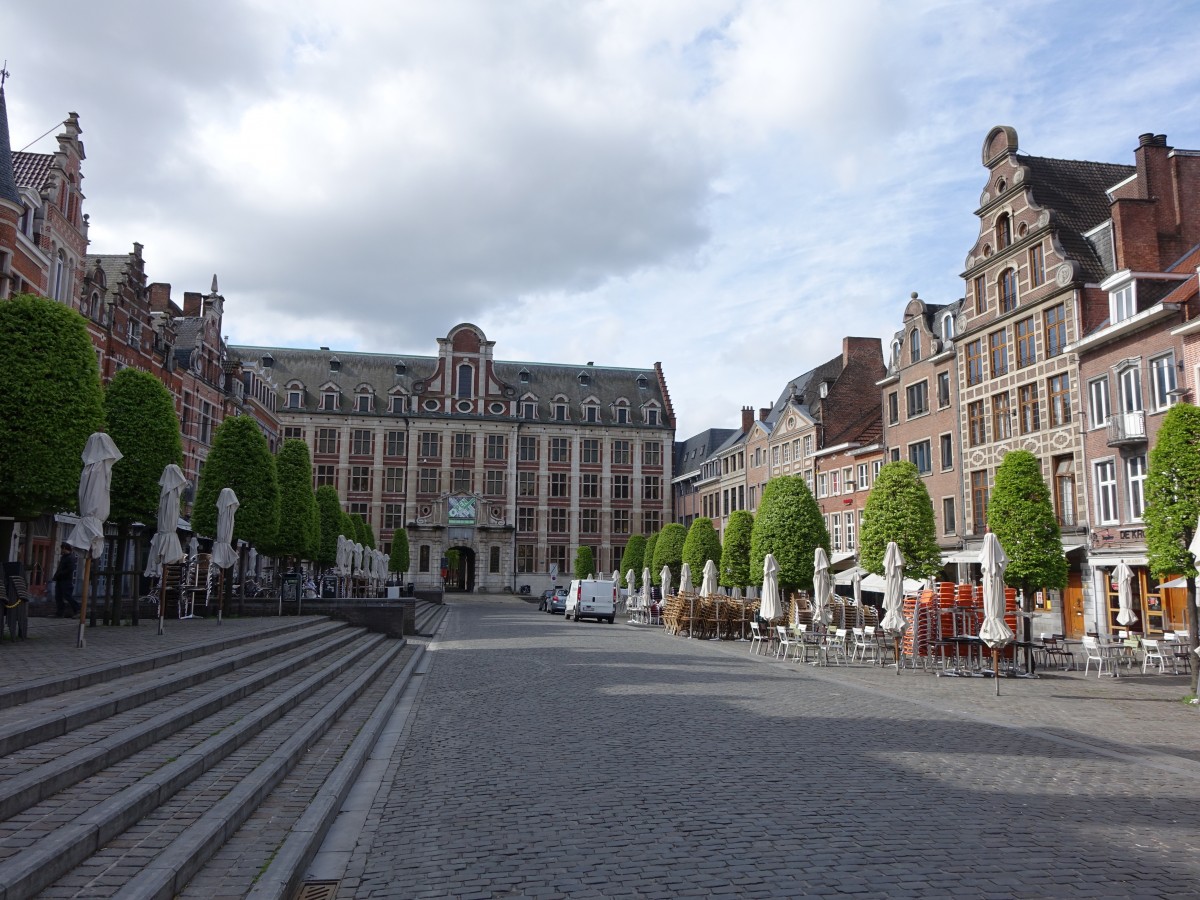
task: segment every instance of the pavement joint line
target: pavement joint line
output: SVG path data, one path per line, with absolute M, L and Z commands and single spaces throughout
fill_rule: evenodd
M 797 677 L 809 675 L 823 682 L 931 710 L 941 714 L 1038 737 L 1043 740 L 1139 766 L 1154 768 L 1167 773 L 1200 779 L 1200 764 L 1145 748 L 1114 741 L 1127 750 L 1115 750 L 1094 745 L 1083 740 L 1053 733 L 1039 726 L 1028 725 L 992 718 L 986 715 L 940 705 L 932 700 L 901 695 L 875 685 L 866 685 L 853 681 L 837 679 L 831 671 L 821 671 L 821 667 L 807 667 L 803 669 L 797 666 L 788 668 L 773 667 L 770 671 L 779 677 Z M 722 646 L 713 647 L 727 657 L 735 654 Z M 931 677 L 926 673 L 914 673 L 910 675 L 902 674 L 896 677 Z M 762 656 L 763 662 L 781 662 L 777 658 Z M 882 671 L 894 671 L 894 667 L 883 667 Z M 706 646 L 713 646 L 707 642 L 701 642 Z

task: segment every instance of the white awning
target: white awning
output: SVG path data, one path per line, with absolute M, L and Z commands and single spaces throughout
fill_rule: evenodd
M 1189 580 L 1185 577 L 1180 577 L 1159 585 L 1160 589 L 1187 589 Z
M 980 561 L 980 551 L 960 550 L 942 554 L 942 560 L 943 564 L 978 564 Z

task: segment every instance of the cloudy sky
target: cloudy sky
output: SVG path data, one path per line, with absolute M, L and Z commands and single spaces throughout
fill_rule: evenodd
M 948 0 L 809 2 L 798 0 L 208 0 L 204 3 L 61 0 L 50 15 L 39 3 L 7 5 L 8 113 L 14 148 L 47 152 L 67 110 L 79 112 L 87 151 L 85 190 L 94 253 L 122 253 L 143 242 L 150 278 L 183 290 L 206 290 L 215 271 L 227 300 L 225 332 L 233 343 L 433 354 L 436 340 L 461 320 L 475 322 L 495 341 L 498 358 L 638 367 L 663 362 L 683 438 L 708 426 L 733 427 L 743 405 L 767 406 L 791 377 L 839 353 L 842 335 L 889 336 L 911 291 L 934 303 L 962 296 L 961 268 L 978 227 L 973 212 L 984 183 L 980 144 L 993 124 L 1012 124 L 1030 154 L 1128 163 L 1142 132 L 1166 133 L 1173 146 L 1200 150 L 1200 8 L 1190 0 L 1149 3 Z

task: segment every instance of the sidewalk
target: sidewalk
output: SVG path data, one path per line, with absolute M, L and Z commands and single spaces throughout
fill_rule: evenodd
M 1037 678 L 1001 678 L 997 697 L 995 680 L 989 677 L 940 677 L 922 670 L 886 668 L 863 663 L 824 667 L 749 654 L 749 643 L 696 641 L 726 655 L 742 655 L 776 671 L 782 677 L 819 680 L 832 689 L 848 689 L 888 697 L 925 707 L 931 714 L 969 719 L 998 726 L 1031 730 L 1061 742 L 1085 745 L 1092 750 L 1123 755 L 1135 754 L 1144 763 L 1167 770 L 1200 776 L 1200 709 L 1183 701 L 1190 691 L 1190 675 L 1143 674 L 1137 667 L 1117 678 L 1076 671 L 1039 670 Z M 667 640 L 689 640 L 665 635 Z

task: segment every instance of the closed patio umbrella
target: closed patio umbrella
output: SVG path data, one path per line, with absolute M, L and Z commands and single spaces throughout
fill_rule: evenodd
M 693 585 L 691 569 L 689 564 L 685 562 L 681 566 L 681 572 L 679 589 L 679 593 L 688 595 L 689 603 L 689 637 L 691 637 L 691 623 L 694 616 L 694 594 L 695 590 Z
M 828 625 L 832 620 L 832 613 L 830 601 L 830 596 L 832 592 L 832 583 L 829 571 L 829 560 L 823 547 L 817 547 L 814 556 L 814 590 L 810 605 L 813 616 L 813 622 Z
M 1193 557 L 1195 566 L 1200 568 L 1200 517 L 1198 517 L 1197 527 L 1188 549 Z M 1192 650 L 1198 656 L 1200 656 L 1200 644 Z M 1197 592 L 1197 607 L 1200 607 L 1200 592 Z
M 84 629 L 90 577 L 91 559 L 100 557 L 104 550 L 104 525 L 110 510 L 110 491 L 112 466 L 124 456 L 107 433 L 97 432 L 89 436 L 82 454 L 83 467 L 80 480 L 78 495 L 80 517 L 67 541 L 71 546 L 85 552 L 77 642 L 78 649 L 85 646 Z
M 1005 594 L 1004 575 L 1008 559 L 995 534 L 988 532 L 985 536 L 980 559 L 984 614 L 984 621 L 980 630 L 980 639 L 992 649 L 994 675 L 996 679 L 996 693 L 999 694 L 998 661 L 999 651 L 1013 641 L 1014 634 L 1004 621 L 1005 605 Z
M 760 617 L 769 623 L 783 616 L 783 611 L 778 580 L 779 566 L 773 554 L 767 553 L 764 559 L 764 578 L 761 603 L 759 613 Z
M 177 464 L 168 464 L 159 479 L 160 491 L 156 530 L 151 542 L 145 573 L 146 577 L 161 576 L 159 591 L 159 634 L 163 634 L 163 624 L 166 586 L 165 567 L 183 560 L 186 556 L 177 534 L 180 494 L 188 481 Z
M 1118 597 L 1119 609 L 1116 619 L 1117 623 L 1128 627 L 1136 621 L 1137 617 L 1133 609 L 1133 594 L 1132 587 L 1133 571 L 1122 559 L 1113 571 L 1113 578 L 1118 582 Z
M 717 564 L 710 559 L 705 562 L 700 593 L 701 597 L 715 598 L 716 606 L 717 632 L 713 639 L 719 639 L 720 625 L 720 609 L 719 578 Z
M 232 488 L 226 487 L 221 490 L 216 504 L 218 512 L 217 531 L 212 550 L 211 560 L 221 571 L 221 583 L 218 587 L 218 624 L 222 622 L 223 606 L 223 583 L 225 576 L 225 570 L 233 566 L 237 559 L 237 554 L 232 545 L 232 537 L 236 512 L 241 504 Z M 160 629 L 162 624 L 160 618 Z
M 628 594 L 628 603 L 630 607 L 635 610 L 639 608 L 639 600 L 636 591 L 636 578 L 634 569 L 630 568 L 627 572 L 625 577 Z
M 905 626 L 902 610 L 903 602 L 903 578 L 904 560 L 897 543 L 893 541 L 888 544 L 884 559 L 884 605 L 885 615 L 880 627 L 893 635 L 897 675 L 900 669 L 899 640 Z
M 672 584 L 672 573 L 669 566 L 664 565 L 660 571 L 661 593 L 662 603 L 666 603 L 666 599 L 670 592 Z
M 650 613 L 652 605 L 652 582 L 649 567 L 644 567 L 642 574 L 641 601 L 647 623 L 650 621 Z

